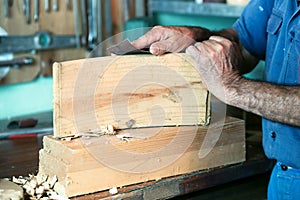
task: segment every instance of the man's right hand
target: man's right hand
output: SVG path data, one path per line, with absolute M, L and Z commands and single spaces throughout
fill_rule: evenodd
M 206 29 L 198 27 L 170 26 L 156 26 L 147 33 L 136 40 L 132 42 L 132 45 L 139 49 L 146 48 L 144 47 L 149 47 L 152 54 L 159 55 L 163 54 L 167 52 L 184 52 L 187 47 L 196 42 L 197 39 L 204 40 L 209 38 L 210 32 Z

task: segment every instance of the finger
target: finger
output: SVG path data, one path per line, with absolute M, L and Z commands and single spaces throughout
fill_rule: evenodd
M 157 55 L 161 55 L 167 52 L 172 52 L 170 53 L 178 52 L 182 49 L 177 44 L 172 41 L 168 39 L 164 40 L 154 43 L 150 46 L 150 52 L 153 54 Z
M 220 44 L 227 45 L 225 46 L 230 46 L 232 43 L 233 42 L 223 37 L 219 36 L 211 36 L 209 39 L 209 41 L 214 41 L 219 43 Z
M 202 42 L 205 47 L 205 49 L 211 53 L 212 52 L 217 51 L 215 50 L 220 50 L 221 47 L 222 49 L 222 43 L 218 41 L 214 40 L 209 40 L 211 39 L 204 41 Z
M 185 52 L 187 52 L 185 53 L 189 55 L 196 61 L 197 61 L 199 57 L 200 57 L 202 52 L 201 52 L 200 48 L 201 49 L 200 45 L 197 44 L 197 43 L 194 45 L 192 45 L 187 48 Z
M 166 52 L 166 48 L 164 44 L 164 42 L 158 42 L 156 43 L 155 43 L 151 45 L 149 50 L 150 52 L 151 53 L 155 55 L 161 55 L 165 53 Z
M 153 28 L 145 34 L 134 41 L 133 40 L 132 45 L 138 49 L 141 49 L 149 46 L 155 42 L 161 40 L 162 34 L 162 32 L 159 26 Z
M 216 41 L 221 42 L 221 43 L 227 41 L 231 41 L 223 37 L 219 36 L 212 36 L 208 38 L 210 39 L 208 40 L 212 40 Z

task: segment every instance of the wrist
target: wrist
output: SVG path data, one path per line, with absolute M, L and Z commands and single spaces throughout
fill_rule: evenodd
M 245 78 L 238 74 L 232 74 L 224 81 L 225 95 L 225 103 L 229 105 L 240 107 L 242 102 L 240 101 L 243 101 L 244 103 L 248 100 L 244 97 L 244 94 L 242 88 L 243 85 L 248 85 L 248 83 L 246 83 L 250 80 L 245 79 Z
M 191 33 L 191 37 L 197 42 L 201 42 L 205 40 L 208 40 L 210 36 L 214 35 L 213 31 L 211 31 L 208 29 L 201 27 L 187 27 L 190 29 Z

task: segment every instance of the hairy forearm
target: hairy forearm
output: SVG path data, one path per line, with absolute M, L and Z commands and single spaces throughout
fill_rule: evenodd
M 280 122 L 296 126 L 300 126 L 300 86 L 286 86 L 278 85 L 262 82 L 253 81 L 240 77 L 239 79 L 230 84 L 231 85 L 226 92 L 227 94 L 228 104 L 241 108 L 247 111 L 252 112 L 259 115 L 271 120 Z

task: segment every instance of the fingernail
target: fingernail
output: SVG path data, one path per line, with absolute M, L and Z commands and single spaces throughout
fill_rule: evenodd
M 161 50 L 157 47 L 155 47 L 151 46 L 149 50 L 151 54 L 153 54 L 158 55 L 160 51 Z

